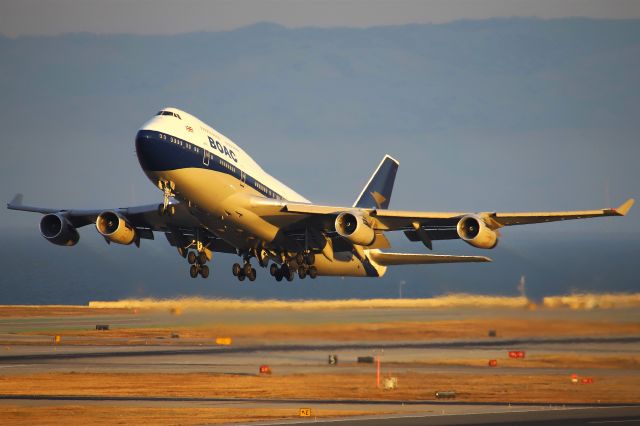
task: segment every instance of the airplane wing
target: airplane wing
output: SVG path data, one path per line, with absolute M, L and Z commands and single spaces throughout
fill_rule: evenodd
M 433 240 L 458 239 L 457 225 L 462 218 L 472 215 L 482 220 L 487 227 L 494 231 L 505 226 L 519 225 L 609 216 L 625 216 L 634 203 L 634 199 L 629 199 L 617 208 L 612 208 L 593 210 L 546 212 L 524 212 L 510 213 L 488 212 L 475 213 L 467 212 L 430 212 L 375 209 L 358 209 L 342 207 L 295 203 L 286 203 L 280 204 L 281 211 L 300 217 L 311 217 L 328 232 L 334 231 L 334 219 L 343 212 L 356 212 L 366 217 L 369 225 L 377 232 L 402 230 L 410 241 L 422 241 L 424 245 L 431 249 Z
M 482 213 L 462 212 L 429 212 L 374 209 L 360 209 L 374 220 L 374 229 L 388 231 L 408 229 L 414 228 L 416 222 L 423 226 L 431 226 L 438 227 L 455 226 L 460 219 L 467 215 L 477 215 L 488 221 L 487 225 L 494 229 L 506 226 L 549 222 L 607 216 L 625 216 L 634 203 L 634 199 L 629 199 L 617 208 L 611 208 L 595 210 L 551 212 L 528 212 L 508 213 L 486 212 Z M 315 205 L 311 204 L 284 204 L 282 211 L 299 214 L 336 216 L 344 211 L 354 211 L 354 208 Z
M 154 231 L 167 231 L 171 227 L 189 227 L 200 226 L 199 222 L 191 214 L 186 206 L 180 203 L 174 203 L 175 209 L 175 214 L 171 216 L 164 216 L 158 215 L 158 204 L 154 204 L 122 208 L 110 209 L 63 209 L 36 207 L 23 205 L 23 194 L 17 194 L 7 205 L 7 209 L 45 214 L 55 213 L 64 216 L 74 227 L 79 228 L 94 223 L 98 215 L 106 210 L 112 210 L 123 215 L 131 225 L 137 228 L 145 228 Z
M 14 210 L 32 212 L 43 214 L 56 214 L 62 216 L 76 229 L 96 222 L 96 218 L 104 211 L 113 211 L 124 217 L 129 224 L 136 229 L 137 235 L 142 239 L 154 239 L 153 231 L 165 233 L 166 238 L 172 246 L 184 247 L 193 240 L 196 228 L 201 231 L 200 239 L 206 242 L 208 247 L 214 251 L 230 253 L 236 253 L 235 248 L 204 230 L 200 222 L 191 213 L 186 205 L 177 202 L 172 204 L 176 210 L 174 215 L 158 215 L 158 204 L 154 204 L 112 209 L 62 209 L 28 206 L 23 204 L 23 194 L 17 194 L 7 205 L 7 209 Z

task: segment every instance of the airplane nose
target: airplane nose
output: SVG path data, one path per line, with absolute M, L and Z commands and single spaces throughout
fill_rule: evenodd
M 187 142 L 158 131 L 142 129 L 137 132 L 135 141 L 136 151 L 139 163 L 144 170 L 148 172 L 154 172 L 181 169 L 194 166 L 200 157 L 193 155 L 193 150 L 189 149 Z
M 154 171 L 154 144 L 153 132 L 146 130 L 141 130 L 136 134 L 135 144 L 136 152 L 138 160 L 143 170 L 148 171 Z

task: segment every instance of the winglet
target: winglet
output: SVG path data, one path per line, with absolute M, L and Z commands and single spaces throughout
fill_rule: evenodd
M 19 193 L 17 193 L 14 197 L 7 205 L 8 208 L 16 206 L 21 206 L 23 201 L 23 194 Z
M 635 201 L 632 197 L 625 202 L 615 209 L 614 208 L 615 211 L 618 215 L 625 216 L 631 208 L 634 205 Z

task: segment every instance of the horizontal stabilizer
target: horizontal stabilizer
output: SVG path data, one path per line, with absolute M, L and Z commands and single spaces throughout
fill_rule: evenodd
M 369 253 L 369 255 L 373 261 L 383 266 L 399 265 L 422 264 L 453 263 L 492 262 L 490 258 L 482 256 L 465 256 L 445 255 L 423 254 L 395 253 L 388 253 L 373 251 Z

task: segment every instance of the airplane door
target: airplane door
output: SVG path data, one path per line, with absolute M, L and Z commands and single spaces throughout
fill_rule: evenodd
M 244 185 L 246 182 L 246 173 L 242 171 L 240 171 L 241 185 L 242 186 L 244 187 Z
M 205 166 L 209 166 L 210 157 L 210 153 L 205 149 L 203 149 L 203 163 Z

